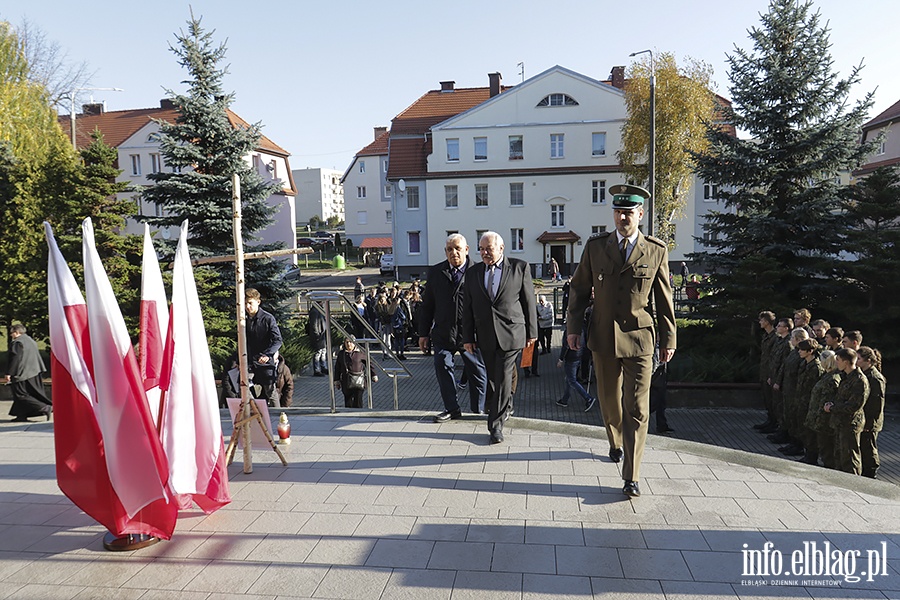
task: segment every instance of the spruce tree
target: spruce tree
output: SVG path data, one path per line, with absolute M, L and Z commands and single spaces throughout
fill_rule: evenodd
M 709 148 L 696 156 L 699 175 L 707 182 L 718 184 L 725 210 L 710 213 L 704 225 L 709 250 L 691 255 L 713 273 L 715 293 L 706 298 L 710 309 L 721 317 L 747 317 L 769 309 L 780 313 L 804 306 L 814 308 L 840 292 L 834 280 L 846 219 L 841 216 L 839 175 L 859 166 L 872 147 L 858 144 L 859 130 L 872 103 L 871 93 L 851 107 L 847 98 L 852 87 L 859 82 L 860 67 L 854 68 L 846 78 L 839 78 L 833 69 L 828 30 L 809 0 L 772 0 L 758 27 L 748 30 L 754 47 L 749 52 L 738 48 L 727 57 L 732 105 L 726 116 L 751 139 L 738 139 L 712 125 L 708 126 Z
M 214 31 L 206 32 L 192 13 L 187 29 L 176 36 L 177 46 L 169 47 L 190 76 L 186 83 L 189 89 L 183 94 L 169 93 L 178 112 L 175 123 L 160 122 L 160 151 L 167 165 L 174 168 L 174 172 L 158 172 L 147 177 L 155 183 L 142 193 L 142 198 L 151 201 L 163 209 L 161 217 L 143 217 L 152 225 L 160 227 L 179 226 L 184 219 L 189 219 L 189 243 L 193 257 L 233 254 L 232 212 L 232 175 L 238 173 L 241 185 L 243 237 L 246 251 L 274 249 L 278 246 L 254 244 L 256 234 L 270 224 L 275 209 L 267 205 L 267 198 L 282 187 L 281 181 L 265 181 L 246 159 L 258 146 L 261 126 L 232 123 L 227 112 L 235 96 L 224 91 L 223 80 L 228 70 L 220 65 L 226 54 L 226 45 L 213 42 Z M 215 272 L 217 277 L 198 276 L 198 284 L 205 281 L 209 287 L 200 291 L 201 296 L 221 313 L 217 316 L 223 324 L 227 312 L 234 321 L 234 274 L 233 263 L 206 268 Z M 247 261 L 247 285 L 258 288 L 272 307 L 290 295 L 289 288 L 276 278 L 284 264 L 271 260 Z

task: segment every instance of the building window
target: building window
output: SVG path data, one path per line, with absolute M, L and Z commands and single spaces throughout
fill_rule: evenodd
M 475 184 L 475 207 L 488 207 L 488 184 Z
M 482 161 L 487 160 L 487 137 L 475 137 L 474 140 L 474 160 L 478 161 Z
M 162 205 L 158 203 L 154 203 L 154 215 L 157 217 L 162 217 L 163 215 L 163 209 Z
M 357 189 L 357 198 L 360 199 L 366 198 L 366 186 L 358 186 Z
M 130 155 L 132 170 L 132 175 L 137 176 L 141 175 L 141 159 L 140 155 Z
M 476 245 L 480 245 L 480 241 L 482 237 L 487 231 L 486 229 L 477 229 L 475 235 Z
M 363 225 L 367 224 L 367 211 L 357 211 L 357 224 L 359 225 Z
M 551 205 L 551 227 L 556 227 L 560 228 L 565 226 L 564 212 L 565 206 L 563 205 Z
M 150 154 L 151 162 L 151 173 L 159 173 L 161 170 L 161 158 L 160 154 L 156 153 Z
M 447 156 L 447 162 L 458 162 L 460 158 L 459 155 L 459 139 L 455 138 L 446 140 Z
M 592 134 L 592 156 L 606 156 L 606 132 L 596 132 Z
M 420 208 L 419 199 L 419 190 L 418 186 L 408 186 L 406 190 L 407 200 L 407 208 L 410 210 L 417 210 Z
M 361 160 L 359 162 L 359 173 L 364 174 L 366 171 L 365 165 L 365 161 Z
M 390 210 L 386 210 L 385 213 L 385 222 L 387 223 L 391 223 L 392 221 L 392 211 Z
M 520 228 L 510 228 L 510 252 L 522 252 L 524 249 L 524 230 Z
M 537 107 L 575 106 L 578 106 L 578 102 L 566 94 L 558 93 L 554 93 L 543 98 L 537 105 Z
M 885 141 L 881 141 L 878 147 L 877 155 L 884 155 L 886 152 L 886 145 Z
M 704 231 L 703 236 L 703 245 L 709 246 L 711 242 L 718 241 L 718 232 L 714 232 Z
M 386 173 L 388 172 L 388 162 L 389 161 L 385 160 L 383 162 L 383 172 Z
M 550 134 L 550 158 L 564 158 L 564 134 Z
M 592 204 L 604 204 L 606 200 L 606 184 L 605 180 L 594 180 L 592 183 Z
M 384 185 L 384 197 L 386 198 L 390 198 L 392 194 L 392 185 L 388 183 Z
M 596 226 L 592 226 L 591 231 L 592 235 L 597 235 L 601 233 L 603 233 L 607 231 L 607 226 L 603 225 L 598 225 L 600 226 L 594 225 Z
M 446 230 L 446 236 L 449 237 L 449 236 L 454 234 L 458 234 L 460 232 L 457 230 Z
M 509 137 L 509 160 L 519 160 L 523 159 L 523 135 L 513 135 Z
M 445 208 L 458 208 L 458 186 L 454 185 L 445 185 Z
M 714 184 L 710 184 L 706 183 L 708 184 L 704 184 L 704 201 L 714 202 L 718 200 L 718 186 Z
M 278 175 L 277 162 L 276 160 L 271 160 L 267 165 L 267 170 L 271 175 L 273 179 L 278 179 Z
M 524 206 L 524 183 L 510 183 L 510 206 Z
M 408 254 L 419 254 L 421 250 L 420 249 L 420 231 L 408 231 Z

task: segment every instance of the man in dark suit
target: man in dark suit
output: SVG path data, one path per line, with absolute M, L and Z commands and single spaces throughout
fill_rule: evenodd
M 429 347 L 429 340 L 433 343 L 435 372 L 445 409 L 433 418 L 438 423 L 461 418 L 462 414 L 457 398 L 456 383 L 454 372 L 454 354 L 459 352 L 463 359 L 464 377 L 468 382 L 471 412 L 478 414 L 484 412 L 486 383 L 487 376 L 480 350 L 476 349 L 474 353 L 464 351 L 462 343 L 462 323 L 465 277 L 474 265 L 469 258 L 469 249 L 465 237 L 459 234 L 452 234 L 446 239 L 445 252 L 447 260 L 430 267 L 419 310 L 419 347 L 424 353 Z
M 466 278 L 464 289 L 463 340 L 466 351 L 474 353 L 479 348 L 484 358 L 488 381 L 486 403 L 491 444 L 503 442 L 503 423 L 509 415 L 512 380 L 517 354 L 528 345 L 534 344 L 537 337 L 536 304 L 532 280 L 527 262 L 505 257 L 503 240 L 499 234 L 490 231 L 483 234 L 479 242 L 482 263 L 474 265 Z
M 610 188 L 617 232 L 592 236 L 585 245 L 579 265 L 572 279 L 567 322 L 567 340 L 571 348 L 579 348 L 581 332 L 577 329 L 594 292 L 593 310 L 588 344 L 598 373 L 598 395 L 610 447 L 609 456 L 616 463 L 624 458 L 622 473 L 625 484 L 622 492 L 631 497 L 640 496 L 639 473 L 648 428 L 651 378 L 653 373 L 653 354 L 658 345 L 660 363 L 668 362 L 674 354 L 676 345 L 675 320 L 668 266 L 667 248 L 662 241 L 642 234 L 637 227 L 644 213 L 643 204 L 650 194 L 641 188 L 629 185 L 617 185 Z M 654 332 L 653 309 L 658 324 Z

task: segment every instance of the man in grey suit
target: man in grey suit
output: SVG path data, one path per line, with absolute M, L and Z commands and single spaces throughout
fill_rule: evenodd
M 532 279 L 526 261 L 504 257 L 504 241 L 498 233 L 489 231 L 482 235 L 478 245 L 483 263 L 473 265 L 464 282 L 463 337 L 465 351 L 472 353 L 479 349 L 484 359 L 488 380 L 486 403 L 491 444 L 503 442 L 502 428 L 510 407 L 511 387 L 517 354 L 528 345 L 534 344 L 537 338 L 536 305 Z
M 632 497 L 640 496 L 639 473 L 648 428 L 650 383 L 653 372 L 653 355 L 658 345 L 660 362 L 668 362 L 674 354 L 676 345 L 676 327 L 669 276 L 667 248 L 661 240 L 643 235 L 637 227 L 644 213 L 643 205 L 649 194 L 645 189 L 629 185 L 611 186 L 616 232 L 592 236 L 585 245 L 580 262 L 571 282 L 567 324 L 567 338 L 570 348 L 577 349 L 581 342 L 579 325 L 594 293 L 593 307 L 588 344 L 598 373 L 598 394 L 610 448 L 609 456 L 616 463 L 624 458 L 622 477 L 625 482 L 623 493 Z M 657 323 L 654 330 L 654 311 Z

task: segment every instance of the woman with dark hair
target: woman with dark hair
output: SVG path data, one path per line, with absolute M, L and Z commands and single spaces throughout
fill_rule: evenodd
M 880 465 L 877 444 L 877 437 L 882 428 L 885 399 L 886 381 L 881 371 L 881 355 L 878 350 L 867 346 L 861 346 L 858 351 L 858 364 L 869 382 L 870 391 L 864 407 L 865 421 L 860 437 L 860 448 L 862 467 L 862 475 L 873 479 L 877 477 L 877 471 Z
M 797 379 L 796 398 L 794 419 L 798 425 L 800 432 L 799 436 L 805 448 L 805 453 L 801 461 L 807 464 L 817 464 L 819 455 L 816 435 L 813 429 L 805 425 L 805 418 L 808 412 L 811 394 L 814 387 L 821 377 L 824 371 L 819 358 L 820 350 L 818 342 L 814 339 L 804 339 L 797 344 L 799 355 L 802 360 Z
M 346 408 L 363 408 L 362 399 L 366 386 L 366 379 L 365 372 L 367 365 L 366 355 L 356 343 L 356 337 L 352 335 L 344 339 L 343 346 L 337 355 L 333 372 L 333 380 L 335 388 L 342 391 Z M 377 382 L 378 378 L 372 365 L 368 365 L 372 382 Z

